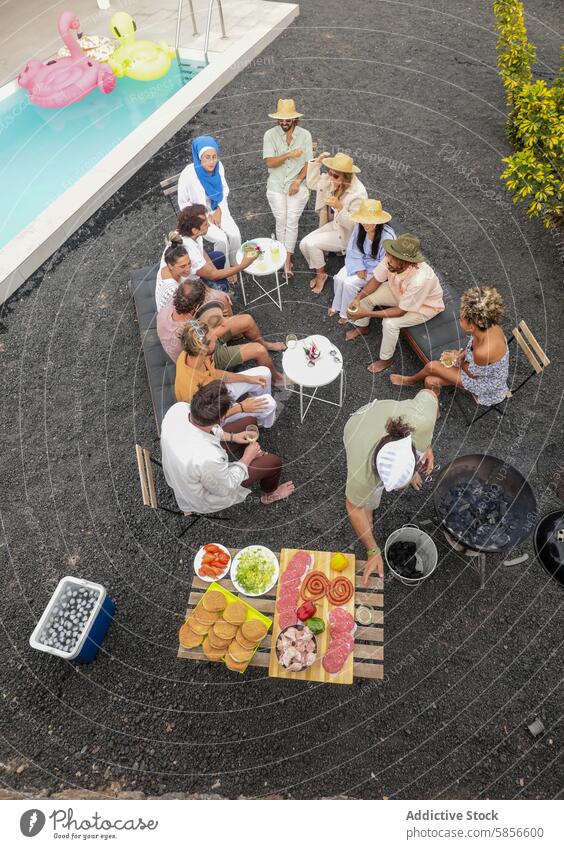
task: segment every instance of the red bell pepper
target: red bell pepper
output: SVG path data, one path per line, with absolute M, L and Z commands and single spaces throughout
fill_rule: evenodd
M 310 601 L 307 601 L 299 607 L 296 612 L 298 618 L 302 621 L 304 621 L 315 615 L 316 611 L 316 607 L 314 603 Z

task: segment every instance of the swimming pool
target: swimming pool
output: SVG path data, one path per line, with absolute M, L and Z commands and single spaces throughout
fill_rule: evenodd
M 240 0 L 225 0 L 224 5 L 228 21 L 228 38 L 213 37 L 205 63 L 204 36 L 199 36 L 190 47 L 179 46 L 181 65 L 159 80 L 149 83 L 119 78 L 111 95 L 93 91 L 85 99 L 62 110 L 43 110 L 28 103 L 27 94 L 14 81 L 0 90 L 0 185 L 3 189 L 0 201 L 0 307 L 83 224 L 207 103 L 289 25 L 300 12 L 296 4 L 257 0 L 242 18 Z
M 163 78 L 149 82 L 141 82 L 125 77 L 117 79 L 114 91 L 107 95 L 96 89 L 81 101 L 61 109 L 46 109 L 30 103 L 26 90 L 19 90 L 0 101 L 0 182 L 2 189 L 0 204 L 0 248 L 30 224 L 34 219 L 146 119 L 202 70 L 204 63 L 173 61 L 170 71 Z

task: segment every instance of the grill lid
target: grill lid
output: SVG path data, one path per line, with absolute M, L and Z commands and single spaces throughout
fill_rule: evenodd
M 559 510 L 546 515 L 540 520 L 535 529 L 534 536 L 534 544 L 536 556 L 546 570 L 560 585 L 564 587 L 564 510 Z

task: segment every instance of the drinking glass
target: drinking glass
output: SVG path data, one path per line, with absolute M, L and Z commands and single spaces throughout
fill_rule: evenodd
M 277 263 L 280 259 L 280 248 L 279 244 L 275 242 L 271 247 L 271 257 L 274 263 Z
M 298 340 L 296 335 L 294 334 L 288 334 L 285 341 L 286 341 L 286 345 L 289 350 L 291 350 L 295 348 Z
M 357 313 L 359 308 L 353 301 L 347 308 L 347 313 L 353 315 Z
M 259 437 L 259 429 L 257 425 L 253 424 L 248 424 L 245 431 L 248 442 L 254 442 L 258 441 Z

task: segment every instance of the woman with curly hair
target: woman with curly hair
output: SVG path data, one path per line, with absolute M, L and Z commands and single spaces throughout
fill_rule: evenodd
M 504 311 L 504 303 L 498 291 L 492 287 L 472 287 L 464 292 L 461 300 L 460 315 L 460 325 L 465 332 L 471 335 L 466 348 L 459 351 L 446 351 L 441 354 L 440 360 L 427 363 L 419 372 L 411 376 L 392 374 L 390 379 L 393 384 L 401 386 L 414 385 L 421 381 L 438 395 L 442 386 L 455 386 L 469 392 L 481 406 L 490 406 L 499 403 L 506 397 L 508 390 L 507 382 L 509 363 L 509 355 L 506 338 L 500 324 Z

